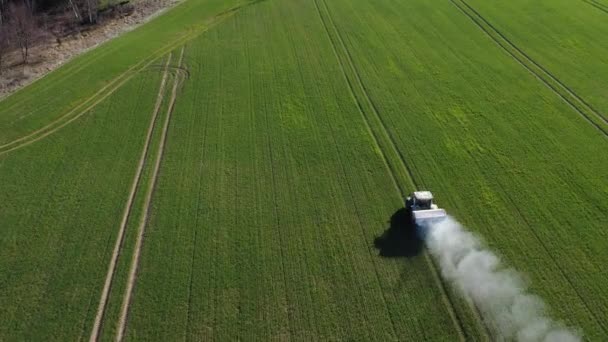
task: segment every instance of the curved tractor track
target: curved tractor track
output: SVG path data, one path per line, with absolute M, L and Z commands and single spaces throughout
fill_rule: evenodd
M 4 144 L 0 145 L 0 156 L 20 149 L 43 139 L 59 131 L 91 111 L 94 108 L 123 86 L 127 82 L 139 73 L 151 68 L 164 68 L 160 66 L 152 64 L 164 55 L 171 52 L 176 48 L 199 36 L 220 23 L 229 18 L 240 10 L 248 6 L 253 5 L 261 0 L 254 0 L 242 4 L 229 9 L 216 15 L 208 22 L 199 26 L 191 28 L 180 37 L 168 44 L 151 53 L 149 57 L 140 61 L 113 79 L 106 85 L 91 96 L 85 99 L 62 115 L 46 125 L 38 129 Z M 168 66 L 177 74 L 181 74 L 182 80 L 189 78 L 189 72 L 180 66 L 176 67 Z
M 134 286 L 135 278 L 144 231 L 148 216 L 149 209 L 164 150 L 168 128 L 179 88 L 188 77 L 190 73 L 184 67 L 171 67 L 172 54 L 170 54 L 166 62 L 162 67 L 163 75 L 148 129 L 145 142 L 131 186 L 128 198 L 124 208 L 120 226 L 105 279 L 89 341 L 93 342 L 99 339 L 109 298 L 111 293 L 118 262 L 124 242 L 127 227 L 132 217 L 135 199 L 142 186 L 141 182 L 146 163 L 154 160 L 154 168 L 145 193 L 145 201 L 142 214 L 138 228 L 138 235 L 135 249 L 133 253 L 130 274 L 124 296 L 128 304 Z M 159 124 L 161 108 L 168 100 L 168 107 L 160 138 L 161 140 L 155 155 L 152 155 L 151 147 L 155 141 L 154 132 Z M 124 333 L 124 323 L 121 315 L 121 324 L 118 331 Z M 183 59 L 184 48 L 181 49 L 180 64 Z M 122 311 L 129 309 L 123 305 Z M 171 78 L 174 86 L 170 87 Z M 168 87 L 172 88 L 169 93 Z M 126 310 L 124 315 L 126 319 Z

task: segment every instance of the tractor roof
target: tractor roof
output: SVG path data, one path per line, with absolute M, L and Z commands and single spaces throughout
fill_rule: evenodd
M 415 193 L 414 191 L 414 196 L 417 200 L 424 201 L 432 200 L 433 198 L 433 196 L 431 192 L 429 191 L 416 191 Z

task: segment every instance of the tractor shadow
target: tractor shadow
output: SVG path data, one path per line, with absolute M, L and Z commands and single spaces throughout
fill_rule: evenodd
M 412 222 L 410 212 L 404 208 L 401 208 L 392 215 L 389 221 L 390 225 L 384 233 L 374 239 L 374 247 L 379 250 L 379 256 L 389 258 L 407 258 L 417 256 L 422 252 L 424 243 L 418 236 L 415 225 Z

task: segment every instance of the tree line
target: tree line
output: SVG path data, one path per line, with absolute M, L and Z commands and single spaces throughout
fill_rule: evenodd
M 23 63 L 28 63 L 30 56 L 30 49 L 36 42 L 46 37 L 55 35 L 49 28 L 49 22 L 61 17 L 65 25 L 91 25 L 97 23 L 99 8 L 99 0 L 0 0 L 0 71 L 1 73 L 5 56 L 8 52 L 16 49 L 20 50 Z

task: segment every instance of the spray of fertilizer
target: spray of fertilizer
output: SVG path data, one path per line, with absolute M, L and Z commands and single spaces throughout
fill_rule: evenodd
M 479 239 L 469 232 L 453 218 L 449 217 L 444 220 L 424 228 L 424 237 L 432 255 L 438 260 L 443 277 L 455 285 L 463 295 L 474 303 L 489 326 L 495 331 L 497 340 L 515 340 L 523 342 L 542 341 L 568 342 L 582 340 L 578 334 L 566 328 L 546 315 L 543 302 L 537 297 L 527 292 L 525 285 L 517 273 L 501 265 L 500 259 L 492 252 L 483 246 Z

